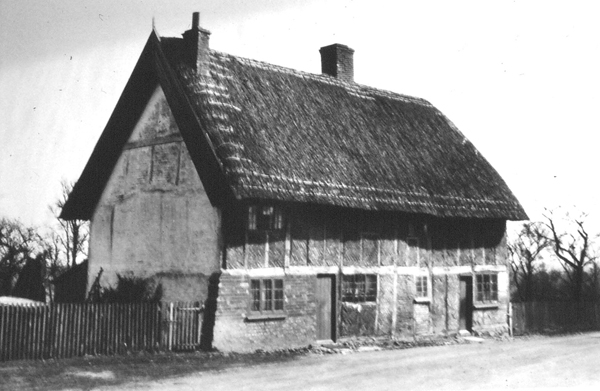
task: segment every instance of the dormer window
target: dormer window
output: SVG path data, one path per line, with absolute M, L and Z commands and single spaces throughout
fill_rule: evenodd
M 279 207 L 273 206 L 250 206 L 248 216 L 248 230 L 253 231 L 276 231 L 284 229 L 284 223 L 283 212 Z

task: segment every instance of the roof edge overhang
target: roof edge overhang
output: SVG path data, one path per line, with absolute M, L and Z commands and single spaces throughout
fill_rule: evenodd
M 249 195 L 241 197 L 239 201 L 243 203 L 274 203 L 311 205 L 315 207 L 336 208 L 359 210 L 367 212 L 402 213 L 402 214 L 423 215 L 435 218 L 481 219 L 497 219 L 513 221 L 521 221 L 530 220 L 525 211 L 518 202 L 511 207 L 502 209 L 457 207 L 450 208 L 420 207 L 416 207 L 413 205 L 408 205 L 398 200 L 389 202 L 369 203 L 365 204 L 342 202 L 336 202 L 336 200 L 312 199 L 303 199 L 300 197 L 296 198 L 292 196 L 288 197 L 282 197 L 275 194 L 266 194 L 262 195 Z
M 202 129 L 193 108 L 170 67 L 160 46 L 160 38 L 154 29 L 148 39 L 129 79 L 79 179 L 75 184 L 59 216 L 63 220 L 90 220 L 125 145 L 157 85 L 163 88 L 167 100 L 211 203 L 215 204 L 234 197 L 233 191 L 227 183 L 223 170 L 208 136 Z

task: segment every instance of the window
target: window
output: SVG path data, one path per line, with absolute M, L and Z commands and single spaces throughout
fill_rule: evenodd
M 498 284 L 497 280 L 498 278 L 497 274 L 477 274 L 476 277 L 476 301 L 483 303 L 498 302 Z
M 283 311 L 284 305 L 283 279 L 251 279 L 251 311 L 263 313 L 267 312 Z
M 269 231 L 282 230 L 284 227 L 283 211 L 279 208 L 274 206 L 250 206 L 248 210 L 248 229 L 252 231 L 256 230 L 263 231 Z
M 420 276 L 416 276 L 415 285 L 416 283 L 416 297 L 421 298 L 426 298 L 429 296 L 428 283 L 428 276 L 424 275 L 418 275 Z
M 344 275 L 342 283 L 342 300 L 348 302 L 372 302 L 376 301 L 377 291 L 377 275 L 369 275 L 357 274 L 355 275 Z

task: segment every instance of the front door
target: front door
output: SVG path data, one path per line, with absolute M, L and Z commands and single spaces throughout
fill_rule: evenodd
M 459 311 L 460 315 L 459 322 L 459 329 L 463 330 L 472 331 L 472 314 L 473 292 L 473 280 L 472 276 L 460 276 L 460 306 Z
M 332 275 L 318 275 L 316 281 L 315 293 L 317 305 L 317 320 L 316 336 L 317 340 L 335 340 L 335 306 L 333 305 L 335 302 L 335 277 Z

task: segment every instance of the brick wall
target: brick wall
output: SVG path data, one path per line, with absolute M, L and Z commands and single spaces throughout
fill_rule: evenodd
M 315 341 L 316 315 L 316 307 L 314 293 L 315 275 L 299 276 L 293 275 L 279 276 L 284 280 L 285 312 L 285 319 L 275 319 L 251 320 L 250 303 L 250 278 L 259 278 L 261 276 L 233 275 L 225 271 L 220 277 L 214 331 L 213 347 L 223 351 L 253 351 L 257 349 L 273 349 L 306 346 Z
M 500 271 L 498 274 L 498 305 L 489 307 L 479 308 L 475 308 L 473 312 L 473 330 L 480 334 L 496 335 L 508 333 L 507 318 L 508 305 L 510 299 L 508 282 L 509 276 L 507 271 Z
M 315 342 L 317 323 L 315 285 L 318 271 L 310 268 L 296 269 L 292 271 L 269 269 L 263 271 L 223 270 L 218 283 L 215 317 L 213 346 L 222 351 L 253 351 L 257 349 L 273 349 L 305 346 Z M 353 269 L 351 273 L 378 274 L 378 294 L 376 302 L 350 303 L 339 300 L 341 275 L 336 274 L 338 303 L 332 303 L 337 309 L 337 336 L 342 337 L 388 335 L 404 338 L 427 335 L 452 335 L 459 332 L 460 270 L 471 270 L 463 266 L 459 271 L 455 268 L 435 269 L 431 275 L 425 270 L 392 268 L 380 269 L 374 268 L 362 270 Z M 253 319 L 253 313 L 250 309 L 251 298 L 250 279 L 260 279 L 264 277 L 284 280 L 284 316 L 268 319 Z M 496 265 L 493 269 L 498 274 L 499 300 L 497 305 L 473 308 L 473 330 L 479 333 L 497 334 L 506 332 L 506 305 L 508 301 L 508 272 Z M 416 299 L 415 275 L 426 275 L 430 277 L 429 296 Z M 480 267 L 482 271 L 491 267 Z M 333 269 L 327 273 L 336 273 Z

